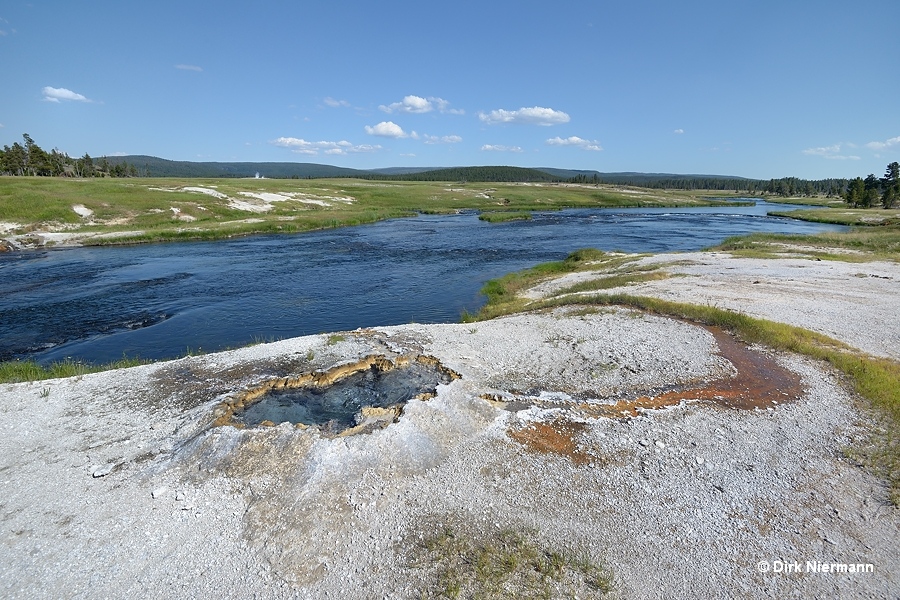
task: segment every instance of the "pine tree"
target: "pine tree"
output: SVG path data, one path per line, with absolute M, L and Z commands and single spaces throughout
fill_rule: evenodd
M 857 177 L 850 181 L 847 191 L 844 196 L 845 199 L 849 206 L 854 207 L 858 207 L 863 206 L 866 193 L 864 180 L 860 177 Z
M 888 209 L 893 208 L 896 204 L 900 204 L 900 163 L 895 161 L 889 164 L 887 167 L 885 176 L 881 180 L 883 191 L 881 202 L 883 208 Z

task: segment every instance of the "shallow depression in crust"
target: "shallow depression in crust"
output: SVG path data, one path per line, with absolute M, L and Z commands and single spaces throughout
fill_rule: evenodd
M 305 385 L 272 389 L 242 409 L 235 411 L 232 417 L 233 424 L 246 427 L 273 425 L 285 422 L 299 425 L 318 426 L 325 433 L 338 434 L 371 422 L 369 430 L 387 425 L 398 417 L 404 405 L 412 398 L 428 399 L 435 394 L 437 385 L 449 383 L 457 375 L 435 362 L 419 358 L 402 364 L 380 361 L 350 373 L 328 385 Z

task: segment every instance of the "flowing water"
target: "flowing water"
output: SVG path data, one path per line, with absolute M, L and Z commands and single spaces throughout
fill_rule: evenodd
M 295 235 L 257 236 L 222 241 L 17 252 L 0 255 L 0 360 L 31 357 L 43 363 L 68 358 L 105 363 L 125 356 L 157 359 L 176 357 L 190 351 L 213 351 L 260 341 L 379 325 L 458 321 L 463 310 L 476 311 L 484 301 L 478 292 L 486 280 L 542 262 L 561 259 L 574 250 L 586 247 L 633 252 L 691 251 L 714 245 L 729 236 L 753 232 L 812 233 L 845 228 L 766 216 L 767 210 L 796 208 L 759 202 L 758 206 L 678 209 L 583 209 L 535 214 L 532 220 L 489 225 L 472 214 L 425 216 Z

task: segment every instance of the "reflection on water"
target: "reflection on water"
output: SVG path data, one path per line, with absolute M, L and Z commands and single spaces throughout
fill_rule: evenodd
M 729 236 L 759 231 L 805 233 L 843 228 L 765 216 L 774 206 L 762 204 L 754 207 L 675 209 L 601 209 L 535 213 L 533 220 L 494 224 L 480 222 L 474 214 L 426 216 L 296 235 L 258 236 L 226 241 L 40 251 L 0 255 L 0 360 L 29 356 L 44 362 L 70 357 L 101 363 L 127 356 L 167 359 L 191 350 L 213 351 L 258 341 L 378 325 L 458 321 L 462 310 L 476 311 L 483 301 L 477 292 L 488 279 L 541 262 L 560 259 L 575 249 L 586 247 L 633 252 L 690 251 L 716 244 Z

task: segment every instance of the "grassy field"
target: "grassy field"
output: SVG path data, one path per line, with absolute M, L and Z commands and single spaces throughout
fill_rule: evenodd
M 730 252 L 735 255 L 751 258 L 774 258 L 793 256 L 852 262 L 864 262 L 874 260 L 883 260 L 896 261 L 900 260 L 900 225 L 854 227 L 848 233 L 822 233 L 814 235 L 796 235 L 759 233 L 727 239 L 713 249 Z
M 359 224 L 420 213 L 450 213 L 460 210 L 474 210 L 498 214 L 487 219 L 493 223 L 534 211 L 579 207 L 692 206 L 715 204 L 700 191 L 662 191 L 620 187 L 558 184 L 504 184 L 420 182 L 388 182 L 347 179 L 291 180 L 245 179 L 177 179 L 173 178 L 95 179 L 84 180 L 23 177 L 0 177 L 0 236 L 15 236 L 16 245 L 28 246 L 57 243 L 109 244 L 189 239 L 215 239 L 254 233 L 294 232 Z
M 847 206 L 844 200 L 836 197 L 826 197 L 822 196 L 812 197 L 791 197 L 785 198 L 773 196 L 766 196 L 766 200 L 773 203 L 799 205 L 835 208 L 843 208 Z
M 828 223 L 863 227 L 900 225 L 900 209 L 870 209 L 848 208 L 845 203 L 831 207 L 822 207 L 814 209 L 804 209 L 793 211 L 780 212 L 776 211 L 771 212 L 772 215 L 799 219 L 814 222 Z

